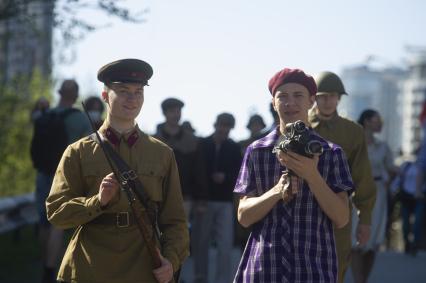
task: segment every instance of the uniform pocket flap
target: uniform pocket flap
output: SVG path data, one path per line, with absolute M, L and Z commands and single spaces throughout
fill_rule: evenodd
M 155 202 L 161 202 L 163 198 L 163 180 L 164 174 L 159 164 L 144 164 L 143 166 L 139 167 L 137 172 L 139 179 L 141 182 L 145 191 L 151 200 Z
M 140 165 L 137 171 L 138 175 L 140 176 L 145 175 L 143 176 L 160 177 L 160 178 L 164 177 L 164 171 L 161 165 L 156 163 L 145 163 Z

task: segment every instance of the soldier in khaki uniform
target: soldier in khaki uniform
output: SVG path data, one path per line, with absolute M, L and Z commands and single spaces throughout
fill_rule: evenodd
M 99 132 L 115 149 L 137 174 L 150 200 L 158 204 L 158 224 L 161 231 L 161 240 L 157 243 L 161 253 L 161 267 L 154 269 L 152 259 L 136 225 L 125 193 L 119 190 L 118 183 L 113 174 L 99 145 L 89 137 L 84 138 L 69 146 L 64 153 L 55 175 L 51 192 L 46 202 L 48 218 L 51 223 L 60 228 L 75 228 L 74 234 L 68 246 L 57 277 L 59 281 L 86 283 L 105 282 L 114 283 L 157 282 L 166 283 L 172 280 L 173 272 L 178 270 L 189 253 L 189 238 L 180 185 L 178 172 L 173 151 L 166 145 L 141 131 L 134 120 L 140 111 L 144 101 L 144 88 L 153 72 L 151 66 L 143 61 L 135 59 L 124 59 L 107 64 L 98 71 L 98 78 L 105 86 L 101 96 L 107 105 L 107 117 Z
M 354 122 L 338 115 L 337 108 L 341 95 L 346 94 L 343 84 L 340 79 L 336 74 L 329 72 L 323 72 L 317 76 L 316 81 L 318 87 L 318 91 L 316 95 L 316 106 L 309 112 L 309 120 L 313 129 L 324 138 L 341 146 L 346 154 L 350 168 L 352 177 L 355 187 L 355 192 L 351 200 L 359 212 L 359 217 L 360 221 L 357 227 L 356 236 L 359 245 L 365 245 L 370 237 L 371 216 L 375 201 L 376 195 L 376 189 L 374 181 L 372 177 L 370 164 L 363 130 L 361 126 Z M 337 246 L 339 275 L 338 281 L 343 282 L 345 272 L 349 265 L 352 245 L 351 240 L 351 223 L 340 229 L 335 228 L 336 246 Z

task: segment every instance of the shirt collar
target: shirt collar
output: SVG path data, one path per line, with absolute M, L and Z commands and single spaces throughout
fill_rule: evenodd
M 122 140 L 126 142 L 129 147 L 132 147 L 140 137 L 139 133 L 139 129 L 137 125 L 130 131 L 124 134 L 121 134 L 110 126 L 108 123 L 104 123 L 100 129 L 99 131 L 103 134 L 110 143 L 117 147 L 119 146 Z
M 276 142 L 281 134 L 279 130 L 279 126 L 277 126 L 268 134 L 264 137 L 254 142 L 253 145 L 254 148 L 266 148 L 275 146 Z
M 325 127 L 329 128 L 333 128 L 337 122 L 338 120 L 339 114 L 338 116 L 337 110 L 334 114 L 330 119 L 326 120 L 320 119 L 319 115 L 318 115 L 317 111 L 313 110 L 312 109 L 309 113 L 308 118 L 309 116 L 309 122 L 311 126 L 311 127 L 315 128 L 319 125 L 325 126 Z

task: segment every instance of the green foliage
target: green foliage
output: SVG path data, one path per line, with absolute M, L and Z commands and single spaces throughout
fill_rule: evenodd
M 33 191 L 35 186 L 35 171 L 32 166 L 29 151 L 33 130 L 33 126 L 30 118 L 30 114 L 37 99 L 43 96 L 50 100 L 50 94 L 51 84 L 41 76 L 39 72 L 35 71 L 31 78 L 20 77 L 5 85 L 0 86 L 0 169 L 0 197 L 13 195 L 17 195 Z

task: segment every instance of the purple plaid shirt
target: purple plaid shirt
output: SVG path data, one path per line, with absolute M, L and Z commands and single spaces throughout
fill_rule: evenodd
M 235 277 L 234 282 L 281 282 L 324 282 L 328 283 L 337 281 L 337 260 L 332 222 L 322 210 L 306 183 L 304 181 L 302 188 L 293 200 L 285 205 L 282 201 L 277 203 L 264 219 L 252 225 L 249 238 Z M 280 135 L 276 128 L 268 135 L 254 142 L 247 148 L 234 192 L 240 195 L 259 196 L 277 184 L 285 167 L 281 166 L 272 149 Z M 340 147 L 325 140 L 312 131 L 310 136 L 323 144 L 324 153 L 319 158 L 318 169 L 330 188 L 337 193 L 345 191 L 351 194 L 353 189 L 353 185 L 349 169 L 344 152 Z

